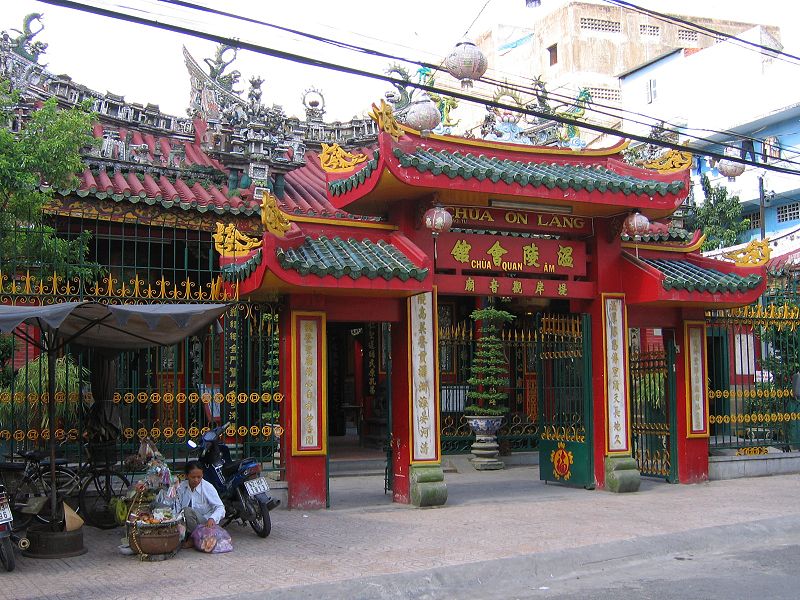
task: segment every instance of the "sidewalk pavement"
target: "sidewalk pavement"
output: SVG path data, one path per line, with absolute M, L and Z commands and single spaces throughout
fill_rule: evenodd
M 544 484 L 538 480 L 538 466 L 513 467 L 502 471 L 475 472 L 465 461 L 456 461 L 458 472 L 446 473 L 449 497 L 445 507 L 424 509 L 392 504 L 389 496 L 383 494 L 383 477 L 375 476 L 332 479 L 331 510 L 301 511 L 278 509 L 272 513 L 273 531 L 267 539 L 260 539 L 248 528 L 230 525 L 235 551 L 221 555 L 206 555 L 189 549 L 164 562 L 144 562 L 115 553 L 122 530 L 102 531 L 86 527 L 87 554 L 69 559 L 41 560 L 18 557 L 17 570 L 0 574 L 0 598 L 175 600 L 201 598 L 318 598 L 449 597 L 445 595 L 425 595 L 426 586 L 442 588 L 460 572 L 493 572 L 513 576 L 514 569 L 567 570 L 624 555 L 676 551 L 688 545 L 749 543 L 778 536 L 800 538 L 800 475 L 787 475 L 683 485 L 644 481 L 640 491 L 629 495 Z

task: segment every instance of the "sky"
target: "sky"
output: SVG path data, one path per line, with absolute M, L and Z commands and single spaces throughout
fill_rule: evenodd
M 23 16 L 33 12 L 44 13 L 45 30 L 34 39 L 48 44 L 47 52 L 40 59 L 52 73 L 69 75 L 77 82 L 101 93 L 108 91 L 123 96 L 130 102 L 158 104 L 164 113 L 185 116 L 189 97 L 189 76 L 183 63 L 182 44 L 202 66 L 204 58 L 213 57 L 216 43 L 56 6 L 33 0 L 0 0 L 0 30 L 21 29 Z M 525 0 L 461 0 L 452 3 L 439 0 L 407 0 L 395 3 L 355 0 L 342 3 L 325 0 L 193 0 L 221 10 L 386 52 L 404 58 L 439 63 L 463 37 L 474 39 L 493 25 L 528 22 L 564 4 L 567 0 L 543 0 L 539 8 L 525 8 Z M 264 79 L 262 103 L 281 105 L 288 115 L 305 116 L 301 98 L 307 90 L 316 89 L 324 96 L 327 122 L 361 116 L 390 89 L 391 84 L 302 65 L 241 50 L 231 69 L 238 69 L 242 75 L 238 89 L 246 90 L 248 78 L 257 75 Z M 383 73 L 392 61 L 385 58 L 370 58 L 264 27 L 171 6 L 157 0 L 89 0 L 102 7 L 132 9 L 141 14 L 315 58 Z M 635 3 L 659 11 L 781 25 L 785 50 L 800 54 L 800 4 L 786 0 L 670 0 L 639 0 Z

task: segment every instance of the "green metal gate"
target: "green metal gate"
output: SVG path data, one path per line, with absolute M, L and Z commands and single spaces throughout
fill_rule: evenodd
M 585 315 L 539 315 L 537 321 L 538 394 L 540 426 L 540 480 L 555 481 L 588 488 L 594 487 L 591 429 L 592 409 L 590 348 L 591 344 L 590 316 Z
M 643 476 L 663 478 L 671 482 L 677 482 L 676 396 L 675 355 L 675 347 L 672 340 L 666 339 L 663 347 L 656 347 L 643 351 L 633 348 L 629 350 L 630 393 L 632 446 L 639 470 Z

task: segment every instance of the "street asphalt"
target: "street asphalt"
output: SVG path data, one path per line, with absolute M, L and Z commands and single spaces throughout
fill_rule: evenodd
M 317 511 L 276 510 L 272 513 L 273 531 L 268 539 L 258 539 L 250 529 L 230 525 L 235 551 L 217 556 L 184 550 L 168 561 L 144 562 L 115 552 L 122 532 L 85 529 L 86 554 L 75 558 L 47 560 L 19 557 L 15 572 L 0 574 L 0 598 L 27 599 L 256 599 L 368 599 L 557 598 L 610 597 L 650 597 L 655 598 L 716 597 L 679 593 L 657 577 L 664 567 L 701 570 L 728 568 L 734 574 L 741 564 L 758 564 L 758 557 L 774 548 L 783 559 L 772 577 L 800 590 L 800 568 L 796 576 L 787 557 L 800 556 L 800 474 L 679 485 L 646 480 L 637 494 L 614 494 L 600 490 L 590 491 L 539 482 L 537 466 L 512 467 L 502 471 L 475 472 L 465 460 L 455 460 L 457 472 L 446 473 L 449 497 L 445 507 L 422 509 L 393 504 L 383 492 L 382 476 L 336 478 L 331 481 L 332 509 Z M 663 592 L 641 595 L 648 576 L 662 582 Z M 725 598 L 751 597 L 734 580 Z M 755 587 L 759 582 L 757 570 L 749 575 Z

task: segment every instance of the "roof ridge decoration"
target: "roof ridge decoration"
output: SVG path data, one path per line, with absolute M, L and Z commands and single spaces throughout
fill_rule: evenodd
M 265 188 L 258 188 L 262 193 L 261 216 L 262 223 L 267 231 L 278 237 L 285 237 L 286 232 L 290 229 L 291 224 L 284 213 L 279 208 L 277 204 L 277 197 Z
M 765 265 L 769 261 L 771 254 L 771 249 L 769 245 L 769 238 L 762 240 L 753 240 L 743 249 L 723 253 L 722 256 L 733 261 L 738 266 L 745 266 L 745 267 Z
M 211 236 L 214 242 L 216 251 L 223 257 L 233 257 L 248 253 L 262 245 L 262 240 L 254 239 L 239 231 L 233 223 L 225 225 L 221 222 L 216 222 L 216 232 Z
M 372 103 L 372 110 L 369 115 L 378 125 L 380 129 L 390 135 L 396 142 L 403 135 L 404 131 L 398 123 L 393 113 L 393 108 L 381 98 L 379 107 Z
M 690 168 L 693 162 L 693 155 L 690 153 L 671 149 L 658 157 L 649 161 L 645 161 L 640 164 L 641 167 L 658 171 L 660 173 L 669 173 L 681 171 Z
M 328 144 L 322 142 L 322 150 L 319 154 L 320 165 L 325 172 L 334 173 L 347 171 L 352 169 L 357 165 L 367 160 L 367 156 L 362 153 L 354 154 L 343 149 L 338 143 Z

